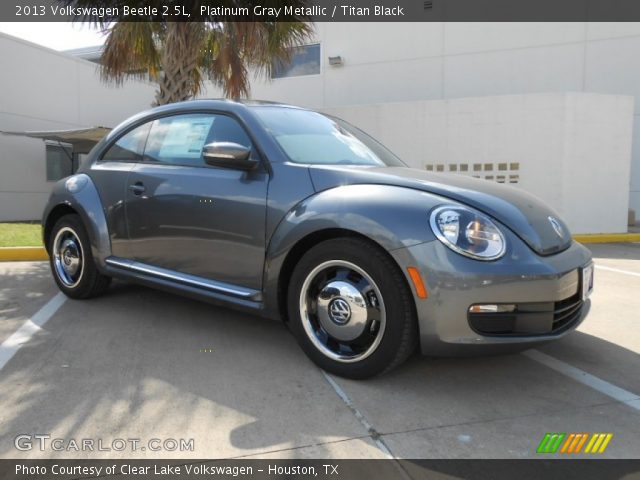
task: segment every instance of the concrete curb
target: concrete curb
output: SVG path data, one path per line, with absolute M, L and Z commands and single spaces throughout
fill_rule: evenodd
M 620 233 L 616 234 L 596 234 L 574 235 L 573 239 L 578 242 L 587 244 L 592 243 L 623 243 L 640 242 L 640 233 Z
M 44 247 L 0 247 L 0 261 L 37 261 L 48 260 L 48 255 Z

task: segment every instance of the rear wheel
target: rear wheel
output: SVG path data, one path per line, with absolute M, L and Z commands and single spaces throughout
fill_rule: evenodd
M 92 255 L 89 239 L 79 216 L 74 214 L 70 214 L 62 217 L 54 224 L 50 238 L 49 248 L 51 269 L 55 280 L 61 291 L 71 298 L 80 299 L 90 298 L 103 292 L 108 286 L 111 279 L 98 271 Z
M 389 370 L 402 363 L 411 353 L 416 345 L 417 331 L 413 299 L 400 270 L 384 251 L 364 239 L 342 238 L 322 242 L 306 253 L 293 270 L 288 293 L 288 310 L 291 329 L 308 356 L 323 369 L 341 376 L 352 378 L 367 378 Z

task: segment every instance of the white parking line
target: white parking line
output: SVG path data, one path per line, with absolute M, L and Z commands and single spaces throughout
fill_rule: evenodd
M 328 383 L 351 411 L 370 436 L 378 448 L 387 458 L 395 461 L 394 464 L 398 472 L 399 476 L 402 480 L 411 480 L 411 476 L 407 472 L 399 461 L 398 457 L 395 456 L 378 433 L 358 409 L 348 395 L 336 381 L 328 374 L 324 370 L 320 370 Z
M 2 370 L 12 357 L 16 354 L 20 347 L 31 339 L 34 334 L 41 330 L 41 328 L 58 310 L 65 302 L 67 298 L 63 293 L 59 292 L 29 319 L 24 322 L 22 326 L 0 345 L 0 370 Z
M 377 433 L 372 426 L 357 408 L 348 395 L 337 383 L 331 376 L 322 370 L 321 372 L 327 381 L 338 395 L 352 412 L 357 419 L 370 435 L 372 434 L 373 439 L 376 445 L 390 460 L 395 458 L 383 440 L 377 436 Z
M 627 405 L 632 408 L 640 411 L 640 396 L 632 392 L 623 389 L 553 357 L 536 350 L 523 351 L 523 355 L 569 377 L 597 391 Z
M 631 271 L 625 270 L 609 267 L 598 265 L 596 265 L 596 269 L 597 269 L 618 273 L 640 277 L 640 273 Z

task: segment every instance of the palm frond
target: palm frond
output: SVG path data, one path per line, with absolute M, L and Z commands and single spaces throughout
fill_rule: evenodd
M 111 81 L 121 84 L 126 76 L 134 76 L 140 78 L 149 77 L 155 80 L 161 68 L 160 47 L 160 36 L 162 32 L 162 26 L 151 22 L 120 22 L 115 24 L 110 28 L 101 60 L 101 75 L 104 80 Z
M 250 93 L 250 84 L 249 71 L 253 70 L 258 77 L 270 78 L 274 62 L 286 62 L 290 60 L 294 47 L 307 41 L 313 35 L 313 27 L 310 23 L 278 22 L 269 23 L 261 22 L 227 22 L 229 23 L 215 25 L 208 31 L 201 61 L 202 67 L 214 83 L 223 89 L 225 96 L 232 98 L 248 97 Z
M 105 10 L 105 15 L 95 15 L 91 14 L 76 16 L 72 21 L 86 23 L 101 30 L 107 29 L 112 23 L 130 20 L 130 18 L 123 15 L 123 8 L 125 5 L 132 8 L 139 8 L 147 6 L 151 7 L 155 7 L 162 10 L 163 0 L 54 0 L 62 6 L 81 7 L 92 7 Z M 162 17 L 153 19 L 160 21 Z
M 170 22 L 167 17 L 148 18 L 154 22 L 127 22 L 128 18 L 123 17 L 123 7 L 156 7 L 161 12 L 164 5 L 175 3 L 159 0 L 54 0 L 64 6 L 83 7 L 112 8 L 112 14 L 103 16 L 86 15 L 74 19 L 101 29 L 109 29 L 102 60 L 101 74 L 104 80 L 122 83 L 126 76 L 149 77 L 159 83 L 159 91 L 155 102 L 160 103 L 197 96 L 202 90 L 204 78 L 208 78 L 223 89 L 225 96 L 233 98 L 250 96 L 249 72 L 253 71 L 258 76 L 270 77 L 274 63 L 289 61 L 295 46 L 305 43 L 313 35 L 313 27 L 308 16 L 288 16 L 286 22 L 263 22 L 251 13 L 245 22 L 234 22 L 234 16 L 201 14 L 200 6 L 223 7 L 246 7 L 250 13 L 255 5 L 282 8 L 286 5 L 294 8 L 310 6 L 310 0 L 181 0 L 180 4 L 193 14 L 190 22 Z

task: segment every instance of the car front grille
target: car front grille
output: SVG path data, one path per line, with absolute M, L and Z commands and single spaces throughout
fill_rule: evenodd
M 583 305 L 583 302 L 578 294 L 577 294 L 569 298 L 561 301 L 554 304 L 554 316 L 552 333 L 555 333 L 569 327 L 579 319 Z
M 579 320 L 582 312 L 583 302 L 580 296 L 577 292 L 575 295 L 560 301 L 554 302 L 524 303 L 516 303 L 514 311 L 510 312 L 468 312 L 468 320 L 472 329 L 480 334 L 488 336 L 535 336 L 557 334 L 569 329 Z

